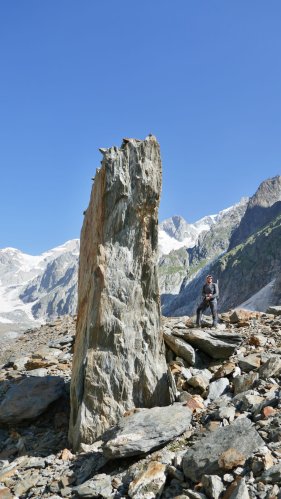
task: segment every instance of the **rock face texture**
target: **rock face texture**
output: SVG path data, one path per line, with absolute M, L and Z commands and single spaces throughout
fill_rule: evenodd
M 143 141 L 124 139 L 121 148 L 100 149 L 103 155 L 102 167 L 97 171 L 81 234 L 80 264 L 79 269 L 77 334 L 74 353 L 71 398 L 70 440 L 76 450 L 81 443 L 90 443 L 108 427 L 116 422 L 126 411 L 136 407 L 148 407 L 168 405 L 170 399 L 163 339 L 160 333 L 160 307 L 157 275 L 158 209 L 161 187 L 161 163 L 159 146 L 154 136 L 149 136 Z
M 280 297 L 279 278 L 281 267 L 281 254 L 280 250 L 281 236 L 281 213 L 270 223 L 253 234 L 245 241 L 219 257 L 210 264 L 201 269 L 194 279 L 182 285 L 180 292 L 168 305 L 163 308 L 163 314 L 176 316 L 189 315 L 195 313 L 205 280 L 205 276 L 209 273 L 215 276 L 215 281 L 219 279 L 220 295 L 218 306 L 221 312 L 234 308 L 246 302 L 263 288 L 272 282 L 271 304 L 278 305 Z M 262 302 L 267 303 L 265 297 Z M 259 310 L 264 310 L 263 305 Z
M 102 438 L 105 442 L 103 449 L 104 455 L 110 459 L 144 454 L 160 446 L 178 436 L 188 429 L 192 416 L 191 410 L 187 407 L 180 404 L 175 404 L 164 408 L 155 407 L 151 409 L 139 409 L 133 414 L 121 419 L 117 426 L 105 433 Z
M 275 176 L 275 177 L 268 179 L 261 183 L 255 194 L 251 197 L 244 215 L 239 226 L 237 228 L 232 235 L 229 246 L 229 250 L 230 250 L 242 242 L 258 230 L 269 223 L 281 213 L 281 176 Z
M 16 397 L 10 398 L 11 391 L 22 392 L 23 382 L 25 387 L 21 421 L 14 419 L 0 425 L 0 498 L 71 498 L 119 498 L 148 499 L 161 496 L 161 499 L 181 498 L 206 499 L 271 499 L 281 497 L 281 379 L 280 375 L 281 315 L 249 313 L 247 320 L 240 309 L 235 318 L 233 312 L 223 313 L 220 329 L 229 335 L 238 334 L 242 339 L 242 344 L 228 359 L 214 360 L 202 351 L 203 341 L 197 349 L 195 366 L 186 367 L 185 361 L 167 347 L 167 360 L 176 391 L 176 403 L 171 406 L 132 410 L 92 445 L 81 445 L 82 452 L 72 454 L 67 437 L 69 414 L 69 392 L 67 388 L 71 375 L 72 351 L 75 329 L 75 318 L 64 317 L 33 330 L 29 330 L 4 349 L 0 349 L 0 399 L 13 405 L 20 402 Z M 59 378 L 65 382 L 63 394 L 38 416 L 33 414 L 32 421 L 23 421 L 34 405 L 34 389 L 40 375 L 42 381 L 40 398 L 44 398 L 44 384 L 47 378 Z M 182 337 L 188 339 L 187 331 L 193 330 L 187 317 L 162 319 L 162 327 L 177 336 L 182 331 Z M 47 367 L 34 367 L 41 360 Z

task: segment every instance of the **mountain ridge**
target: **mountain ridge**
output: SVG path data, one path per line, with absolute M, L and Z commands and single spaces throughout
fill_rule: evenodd
M 204 281 L 204 275 L 210 272 L 217 273 L 220 280 L 222 275 L 217 262 L 223 261 L 228 253 L 261 230 L 265 220 L 270 225 L 281 213 L 281 176 L 265 180 L 251 198 L 242 198 L 239 203 L 220 211 L 217 215 L 206 215 L 193 224 L 189 224 L 181 216 L 175 216 L 165 220 L 159 225 L 159 253 L 158 271 L 163 315 L 193 314 L 201 290 L 196 283 Z M 79 239 L 74 239 L 36 256 L 28 255 L 15 248 L 5 248 L 0 250 L 0 334 L 13 333 L 55 318 L 60 315 L 76 313 L 77 295 L 77 280 L 79 253 Z M 249 293 L 232 303 L 220 299 L 220 306 L 237 306 L 242 303 L 247 307 L 253 307 L 254 303 L 261 302 L 265 295 L 265 291 L 254 300 Z M 278 280 L 272 272 L 266 280 L 262 278 L 259 289 L 253 289 L 252 296 L 258 293 L 263 288 L 270 289 L 278 301 Z M 281 260 L 278 243 L 275 249 L 277 261 Z M 226 286 L 222 281 L 222 296 L 227 297 Z M 257 217 L 258 210 L 262 210 L 262 216 Z M 255 266 L 264 260 L 261 255 L 260 262 L 256 261 Z M 254 237 L 254 245 L 260 239 Z M 235 239 L 240 243 L 233 246 Z M 168 244 L 165 249 L 165 237 Z M 263 252 L 267 252 L 266 243 Z M 183 301 L 188 302 L 188 306 L 184 305 Z M 263 240 L 268 242 L 271 237 Z

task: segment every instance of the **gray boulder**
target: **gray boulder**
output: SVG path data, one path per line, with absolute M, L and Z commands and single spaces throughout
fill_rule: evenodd
M 212 401 L 217 399 L 226 392 L 229 386 L 229 382 L 228 378 L 221 378 L 219 379 L 214 381 L 210 383 L 208 391 L 208 400 Z
M 202 476 L 206 474 L 214 475 L 221 475 L 225 472 L 221 462 L 221 455 L 225 452 L 231 449 L 246 460 L 251 454 L 259 449 L 259 447 L 264 445 L 264 442 L 252 425 L 249 419 L 244 418 L 235 422 L 228 426 L 220 428 L 210 433 L 197 442 L 191 449 L 189 449 L 183 458 L 183 467 L 184 475 L 195 482 L 200 480 Z
M 202 480 L 202 484 L 206 493 L 209 498 L 215 499 L 219 499 L 220 496 L 224 488 L 223 482 L 222 481 L 220 477 L 216 475 L 203 475 Z
M 18 383 L 8 383 L 5 388 L 6 391 L 1 395 L 0 412 L 0 423 L 17 423 L 26 420 L 35 418 L 41 414 L 54 401 L 63 395 L 65 387 L 64 380 L 59 377 L 48 376 L 44 377 L 32 377 L 26 378 Z
M 271 467 L 267 470 L 263 472 L 262 476 L 260 478 L 261 481 L 267 483 L 275 483 L 280 484 L 281 480 L 281 463 L 278 463 L 278 464 Z
M 281 315 L 281 305 L 279 306 L 270 306 L 266 311 L 266 313 L 276 315 L 274 316 L 278 316 Z
M 73 488 L 72 491 L 74 493 L 74 497 L 83 498 L 87 498 L 91 499 L 96 498 L 103 498 L 105 499 L 111 496 L 112 492 L 111 477 L 110 475 L 103 474 L 99 474 L 82 484 L 78 486 Z
M 259 369 L 259 375 L 261 379 L 266 379 L 270 377 L 279 375 L 281 371 L 281 359 L 277 356 L 271 356 Z
M 230 499 L 250 499 L 250 497 L 245 479 L 243 477 L 239 482 L 238 484 L 231 494 L 229 498 Z
M 233 380 L 234 391 L 235 395 L 239 394 L 252 388 L 253 384 L 257 381 L 259 377 L 258 373 L 254 372 L 250 372 L 252 373 L 242 375 L 240 376 L 236 376 Z
M 193 347 L 198 348 L 208 355 L 212 358 L 217 359 L 224 359 L 230 357 L 238 346 L 239 346 L 242 340 L 241 336 L 235 333 L 227 333 L 208 331 L 204 331 L 197 329 L 192 330 L 184 331 L 182 335 L 185 341 L 191 344 Z
M 187 407 L 177 403 L 171 406 L 165 407 L 157 407 L 150 409 L 137 409 L 135 413 L 127 417 L 122 418 L 118 425 L 112 429 L 107 431 L 102 437 L 105 443 L 103 450 L 105 457 L 111 459 L 137 455 L 146 453 L 168 442 L 181 434 L 188 429 L 191 421 L 192 413 Z

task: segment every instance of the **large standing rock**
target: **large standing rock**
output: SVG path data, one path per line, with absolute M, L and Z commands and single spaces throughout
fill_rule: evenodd
M 166 405 L 170 403 L 163 339 L 160 333 L 160 307 L 157 275 L 158 211 L 161 187 L 161 163 L 159 146 L 154 136 L 149 136 L 143 141 L 126 138 L 120 148 L 101 149 L 104 156 L 101 169 L 97 171 L 89 205 L 86 211 L 81 236 L 78 295 L 78 316 L 71 389 L 71 416 L 69 437 L 75 449 L 81 442 L 90 443 L 108 427 L 116 422 L 126 411 L 135 407 L 149 407 Z

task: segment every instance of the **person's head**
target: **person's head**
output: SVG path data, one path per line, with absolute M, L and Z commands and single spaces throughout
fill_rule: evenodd
M 213 279 L 213 276 L 211 275 L 207 275 L 206 280 L 206 281 L 208 284 L 212 283 Z

